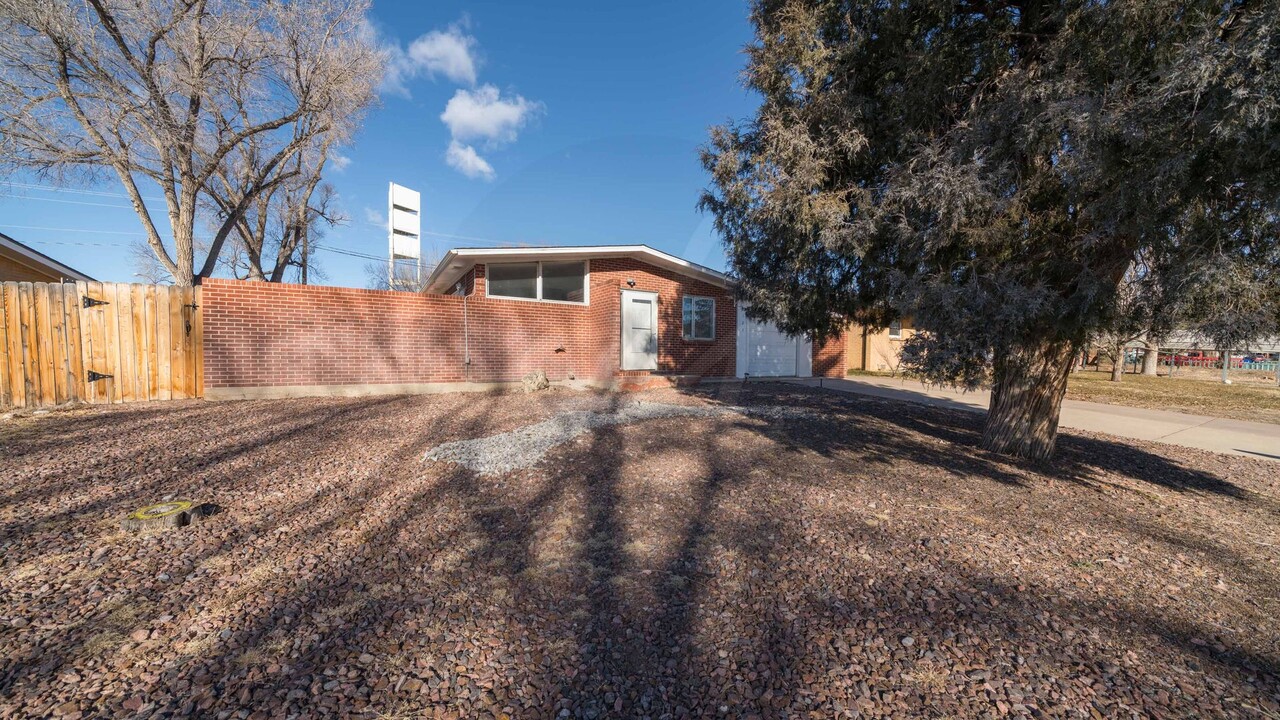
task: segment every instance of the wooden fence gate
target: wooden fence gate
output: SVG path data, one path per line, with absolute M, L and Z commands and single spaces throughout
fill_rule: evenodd
M 200 289 L 138 284 L 85 282 L 72 284 L 0 282 L 0 407 L 46 407 L 70 402 L 113 403 L 202 397 L 203 387 L 202 341 L 203 329 L 199 309 Z

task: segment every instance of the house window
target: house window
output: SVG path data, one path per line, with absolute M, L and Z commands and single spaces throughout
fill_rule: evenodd
M 517 263 L 489 265 L 488 269 L 488 295 L 496 296 L 531 299 L 537 299 L 537 285 L 538 263 Z
M 541 262 L 541 279 L 542 299 L 566 302 L 582 303 L 585 299 L 585 269 L 583 262 Z
M 902 339 L 902 323 L 900 320 L 896 320 L 889 323 L 888 336 L 891 339 Z
M 684 296 L 682 304 L 683 318 L 683 335 L 686 340 L 715 340 L 715 302 L 714 298 L 691 296 Z
M 492 264 L 488 266 L 488 295 L 494 297 L 529 299 L 582 304 L 586 303 L 586 264 L 582 261 L 566 262 L 536 262 Z

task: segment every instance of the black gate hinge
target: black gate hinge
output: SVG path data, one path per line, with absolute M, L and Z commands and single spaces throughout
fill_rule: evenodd
M 82 297 L 82 307 L 86 309 L 96 306 L 110 304 L 108 301 L 97 299 L 86 295 Z
M 113 378 L 113 375 L 99 373 L 89 369 L 87 376 L 90 383 L 105 379 L 109 379 Z

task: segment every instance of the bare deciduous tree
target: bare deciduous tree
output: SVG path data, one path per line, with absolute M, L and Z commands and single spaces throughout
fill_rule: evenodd
M 217 213 L 229 213 L 247 194 L 253 197 L 234 225 L 230 250 L 223 255 L 222 262 L 239 278 L 261 281 L 281 282 L 288 267 L 297 265 L 303 271 L 302 280 L 306 282 L 306 265 L 303 261 L 310 245 L 321 237 L 322 227 L 345 223 L 346 217 L 336 208 L 336 192 L 321 180 L 329 152 L 328 138 L 322 138 L 316 148 L 304 148 L 284 164 L 276 166 L 264 182 L 265 190 L 255 193 L 256 173 L 219 172 L 208 196 Z
M 382 290 L 392 290 L 412 292 L 423 292 L 426 288 L 426 281 L 434 268 L 434 264 L 421 264 L 415 262 L 405 260 L 397 262 L 396 276 L 392 278 L 392 270 L 390 264 L 385 261 L 373 261 L 366 263 L 364 267 L 367 279 L 367 285 L 369 289 Z
M 367 0 L 314 0 L 306 2 L 253 2 L 249 0 L 91 0 L 69 3 L 40 0 L 0 0 L 0 108 L 0 163 L 7 169 L 26 169 L 58 179 L 77 173 L 114 172 L 142 222 L 147 244 L 178 285 L 188 285 L 212 273 L 225 242 L 248 206 L 284 175 L 276 170 L 322 138 L 341 141 L 373 99 L 384 56 L 363 29 Z M 216 215 L 207 255 L 197 264 L 194 237 L 201 200 L 219 173 L 240 173 L 243 191 Z M 139 186 L 152 182 L 163 193 L 172 240 L 172 253 Z M 249 163 L 244 148 L 256 147 Z

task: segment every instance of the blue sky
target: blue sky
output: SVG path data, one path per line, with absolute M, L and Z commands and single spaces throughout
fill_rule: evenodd
M 388 246 L 383 224 L 388 180 L 422 192 L 424 252 L 437 254 L 451 247 L 514 243 L 560 245 L 643 243 L 721 269 L 724 255 L 709 220 L 694 207 L 707 178 L 696 157 L 710 125 L 749 115 L 756 103 L 738 82 L 750 33 L 745 0 L 635 3 L 416 2 L 377 0 L 371 16 L 384 42 L 398 49 L 398 75 L 387 79 L 381 99 L 352 143 L 342 149 L 347 165 L 327 172 L 350 222 L 328 232 L 324 245 L 384 257 Z M 116 185 L 105 183 L 75 192 L 40 189 L 41 181 L 18 177 L 0 189 L 0 230 L 101 280 L 136 281 L 127 246 L 139 235 L 139 223 Z M 365 260 L 324 251 L 317 257 L 331 285 L 365 286 Z M 152 208 L 163 219 L 163 202 Z

